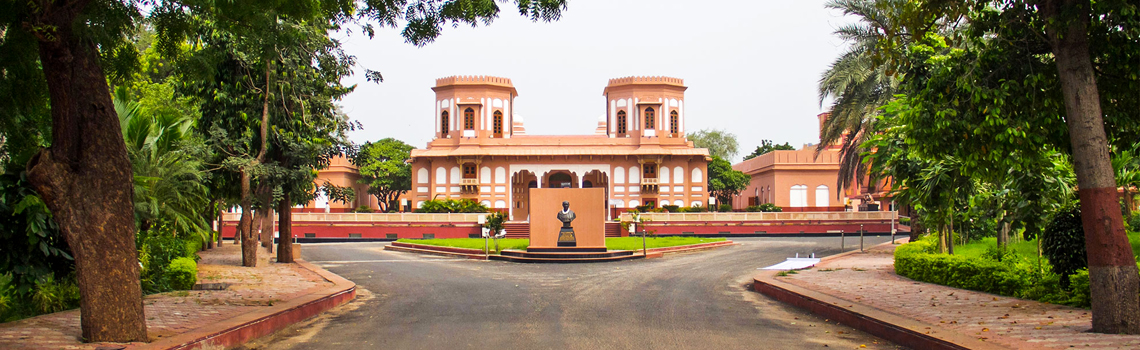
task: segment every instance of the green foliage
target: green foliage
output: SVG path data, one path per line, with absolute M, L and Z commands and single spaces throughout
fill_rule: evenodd
M 192 289 L 197 280 L 197 264 L 194 259 L 187 257 L 179 257 L 172 260 L 166 270 L 166 279 L 170 281 L 170 286 L 175 290 L 188 290 Z
M 795 150 L 795 148 L 786 142 L 783 145 L 775 144 L 770 140 L 765 139 L 761 141 L 761 145 L 756 147 L 756 148 L 751 154 L 747 155 L 742 159 L 748 160 L 767 153 L 777 150 Z
M 708 175 L 708 190 L 711 196 L 717 199 L 718 203 L 725 204 L 731 203 L 732 197 L 737 195 L 749 185 L 751 177 L 743 172 L 733 169 L 731 164 L 723 158 L 715 156 L 707 165 Z M 731 211 L 731 205 L 729 205 L 729 211 Z
M 396 242 L 401 242 L 437 246 L 454 247 L 459 248 L 476 249 L 482 251 L 488 243 L 482 238 L 458 238 L 456 239 L 400 239 Z M 499 251 L 507 249 L 524 250 L 529 246 L 529 239 L 504 238 L 506 239 L 498 239 L 498 243 Z M 494 244 L 489 246 L 494 249 Z
M 1065 303 L 1069 305 L 1085 308 L 1091 308 L 1091 294 L 1089 274 L 1087 269 L 1081 269 L 1069 276 L 1069 286 L 1071 290 L 1071 298 Z
M 718 205 L 718 212 L 731 212 L 733 211 L 732 204 L 723 203 Z
M 772 203 L 763 203 L 765 204 L 749 206 L 744 211 L 751 212 L 782 212 L 782 208 Z
M 947 255 L 926 253 L 934 249 L 934 242 L 927 240 L 902 245 L 895 251 L 895 270 L 897 274 L 919 281 L 978 291 L 1010 296 L 1020 297 L 1022 292 L 1030 286 L 1032 281 L 1029 277 L 1039 275 L 1029 264 L 1008 264 L 986 259 L 973 259 L 958 255 Z
M 735 134 L 726 131 L 715 129 L 704 129 L 686 135 L 687 139 L 694 142 L 695 147 L 708 149 L 711 156 L 726 159 L 732 159 L 738 154 L 738 144 Z
M 154 229 L 138 236 L 139 257 L 142 267 L 140 274 L 143 292 L 148 294 L 165 292 L 176 289 L 175 285 L 178 281 L 171 279 L 176 275 L 169 270 L 174 260 L 184 258 L 193 261 L 197 260 L 197 253 L 202 242 L 195 237 L 175 237 L 168 226 L 160 226 Z
M 58 282 L 50 275 L 42 278 L 36 282 L 34 291 L 32 295 L 31 300 L 37 312 L 44 314 L 57 312 L 77 307 L 79 306 L 79 290 L 72 277 Z
M 477 201 L 469 199 L 438 199 L 434 200 L 424 201 L 422 206 L 414 211 L 418 213 L 487 213 L 490 209 Z
M 677 212 L 688 213 L 695 213 L 706 212 L 708 211 L 707 207 L 696 205 L 697 206 L 683 207 L 679 208 Z
M 1049 259 L 1054 271 L 1061 277 L 1062 286 L 1067 287 L 1068 277 L 1080 269 L 1088 267 L 1086 252 L 1085 235 L 1081 220 L 1081 214 L 1079 205 L 1056 214 L 1044 230 L 1041 240 L 1042 254 Z
M 494 211 L 496 212 L 492 212 L 486 216 L 485 227 L 489 229 L 492 236 L 496 235 L 500 231 L 504 229 L 504 224 L 507 220 L 507 214 L 502 212 Z
M 411 166 L 407 161 L 413 147 L 399 140 L 392 138 L 385 138 L 374 143 L 368 142 L 361 146 L 359 151 L 353 159 L 353 163 L 358 166 L 361 177 L 360 183 L 367 184 L 369 193 L 376 197 L 382 211 L 399 206 L 396 202 L 400 196 L 410 190 L 411 184 Z
M 372 213 L 373 209 L 368 206 L 364 205 L 353 209 L 353 212 L 358 213 Z
M 662 208 L 668 212 L 678 212 L 680 209 L 680 207 L 675 205 L 663 205 Z
M 27 296 L 34 288 L 36 283 L 42 279 L 60 277 L 68 275 L 74 270 L 74 262 L 67 243 L 43 200 L 37 195 L 28 182 L 25 173 L 20 171 L 0 175 L 0 248 L 0 274 L 10 274 L 12 279 L 7 285 L 14 288 L 14 293 Z
M 323 192 L 330 202 L 340 202 L 346 204 L 356 199 L 356 194 L 354 189 L 350 187 L 343 187 L 335 185 L 328 181 L 325 181 L 323 185 L 319 189 Z

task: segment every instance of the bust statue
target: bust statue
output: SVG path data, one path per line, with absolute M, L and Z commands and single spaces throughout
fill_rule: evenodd
M 571 223 L 576 217 L 575 213 L 569 209 L 569 202 L 567 201 L 562 202 L 563 210 L 557 214 L 557 218 L 562 222 L 564 228 L 572 228 Z
M 576 247 L 576 240 L 574 231 L 571 225 L 572 222 L 576 217 L 575 213 L 569 209 L 569 202 L 565 200 L 562 204 L 563 208 L 557 215 L 558 220 L 562 222 L 562 226 L 560 229 L 557 243 L 559 247 Z

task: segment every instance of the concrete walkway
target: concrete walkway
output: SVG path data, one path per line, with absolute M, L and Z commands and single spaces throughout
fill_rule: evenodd
M 825 260 L 814 268 L 779 278 L 774 272 L 757 275 L 755 289 L 783 300 L 826 314 L 845 313 L 850 315 L 836 315 L 835 319 L 847 319 L 851 326 L 894 341 L 899 337 L 912 339 L 916 348 L 952 348 L 1029 349 L 1057 348 L 1102 349 L 1140 349 L 1140 336 L 1109 335 L 1091 333 L 1091 314 L 1089 310 L 1000 296 L 914 281 L 894 274 L 893 253 L 896 246 L 888 243 L 871 248 L 865 253 L 852 253 Z M 903 346 L 908 341 L 899 341 Z
M 80 338 L 80 310 L 72 310 L 35 317 L 14 322 L 0 324 L 0 349 L 180 349 L 206 345 L 224 347 L 239 344 L 253 337 L 264 335 L 349 300 L 355 294 L 355 284 L 303 261 L 296 264 L 278 264 L 270 261 L 271 254 L 263 250 L 259 251 L 258 267 L 251 268 L 241 267 L 241 254 L 239 246 L 228 243 L 219 248 L 200 253 L 198 283 L 228 283 L 228 289 L 216 291 L 178 291 L 147 296 L 144 301 L 150 343 L 115 344 L 99 343 L 81 343 Z

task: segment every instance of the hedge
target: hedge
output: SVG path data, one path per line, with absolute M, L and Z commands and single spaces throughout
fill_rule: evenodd
M 919 281 L 1008 296 L 1021 297 L 1033 284 L 1030 276 L 1039 275 L 1026 265 L 1014 263 L 1004 263 L 986 259 L 970 258 L 955 255 L 933 254 L 934 242 L 930 240 L 921 240 L 900 246 L 895 253 L 895 270 L 897 274 Z

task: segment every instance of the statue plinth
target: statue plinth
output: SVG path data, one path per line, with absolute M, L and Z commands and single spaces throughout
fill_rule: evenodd
M 559 232 L 557 243 L 557 247 L 576 247 L 576 239 L 574 233 L 574 229 L 571 227 L 562 227 Z

